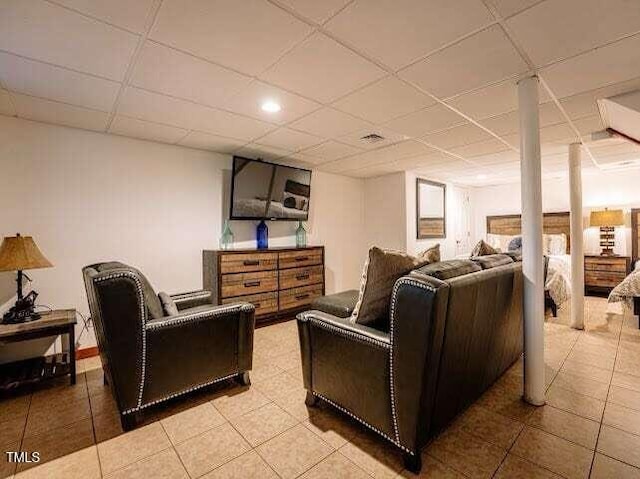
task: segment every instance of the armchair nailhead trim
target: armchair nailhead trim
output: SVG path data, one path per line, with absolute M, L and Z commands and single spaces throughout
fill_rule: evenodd
M 322 395 L 316 392 L 312 392 L 313 395 L 318 397 L 349 416 L 361 423 L 375 432 L 381 436 L 386 439 L 399 448 L 409 453 L 413 452 L 398 442 L 397 439 L 394 439 L 374 426 L 370 424 L 350 411 L 329 399 Z
M 153 321 L 146 326 L 146 330 L 155 330 L 170 326 L 178 325 L 193 321 L 200 319 L 213 318 L 224 315 L 228 313 L 243 312 L 249 312 L 255 309 L 254 305 L 244 304 L 234 304 L 230 306 L 223 306 L 213 309 L 190 314 L 180 315 L 173 318 L 160 321 Z
M 309 321 L 322 328 L 336 333 L 342 336 L 350 338 L 354 340 L 371 344 L 384 349 L 390 349 L 390 344 L 384 341 L 379 340 L 338 327 L 328 323 L 310 313 L 300 313 L 299 318 L 303 321 Z
M 201 299 L 211 297 L 211 292 L 207 291 L 201 292 L 196 292 L 173 295 L 171 297 L 175 303 L 178 303 L 196 299 Z
M 140 313 L 142 321 L 142 331 L 141 378 L 138 395 L 137 408 L 141 408 L 146 375 L 146 334 L 147 312 L 144 300 L 142 284 L 138 276 L 135 273 L 128 271 L 105 275 L 94 278 L 94 282 L 100 282 L 112 279 L 127 277 L 133 280 L 136 286 L 140 308 Z
M 236 376 L 240 373 L 237 372 L 232 374 L 219 378 L 211 380 L 201 384 L 189 388 L 184 390 L 164 397 L 144 404 L 134 408 L 125 411 L 121 414 L 128 414 L 133 413 L 148 407 L 173 398 L 180 396 L 221 381 L 227 380 Z
M 394 443 L 411 453 L 408 449 L 400 445 L 400 439 L 399 435 L 395 393 L 394 384 L 394 354 L 395 350 L 394 345 L 394 329 L 397 295 L 400 286 L 407 285 L 417 287 L 429 291 L 436 292 L 435 288 L 427 284 L 408 278 L 400 278 L 395 284 L 392 293 L 392 301 L 390 311 L 390 345 L 391 343 L 389 359 L 390 357 L 390 393 L 391 399 L 392 417 L 395 439 Z

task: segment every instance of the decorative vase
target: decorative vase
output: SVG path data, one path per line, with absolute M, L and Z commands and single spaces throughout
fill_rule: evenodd
M 259 249 L 264 249 L 268 248 L 268 228 L 264 220 L 262 220 L 257 227 L 256 231 L 257 247 Z
M 219 245 L 221 250 L 229 250 L 233 248 L 234 238 L 233 232 L 231 230 L 229 224 L 229 220 L 225 220 L 225 221 L 221 237 L 220 238 Z
M 302 222 L 303 221 L 299 221 L 298 223 L 298 227 L 296 230 L 296 246 L 299 248 L 303 248 L 307 246 L 307 236 L 306 231 Z

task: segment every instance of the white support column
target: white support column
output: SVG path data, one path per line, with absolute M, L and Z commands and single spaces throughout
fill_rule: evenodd
M 569 144 L 569 168 L 570 190 L 570 241 L 571 263 L 571 327 L 578 329 L 584 329 L 584 262 L 583 239 L 582 181 L 581 172 L 581 158 L 582 148 L 580 143 Z
M 542 244 L 543 236 L 542 196 L 541 189 L 541 157 L 540 153 L 538 81 L 537 76 L 530 76 L 518 82 L 520 125 L 521 183 L 523 263 L 524 291 L 523 311 L 524 317 L 524 400 L 533 405 L 543 405 L 545 401 L 544 327 L 544 265 Z

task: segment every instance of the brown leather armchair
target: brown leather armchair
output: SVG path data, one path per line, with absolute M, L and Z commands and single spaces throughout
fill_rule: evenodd
M 110 385 L 120 413 L 122 425 L 125 431 L 135 427 L 138 413 L 147 407 L 229 378 L 237 378 L 242 384 L 249 384 L 249 371 L 252 366 L 254 323 L 254 306 L 245 302 L 220 306 L 212 305 L 210 291 L 200 291 L 171 296 L 177 308 L 177 314 L 165 316 L 160 300 L 143 274 L 136 269 L 119 262 L 92 264 L 83 268 L 83 275 L 106 382 Z
M 334 406 L 379 434 L 404 452 L 406 468 L 416 473 L 421 468 L 420 451 L 424 445 L 483 393 L 522 353 L 522 265 L 500 257 L 480 264 L 465 259 L 432 264 L 414 271 L 396 282 L 391 299 L 388 331 L 352 323 L 349 317 L 339 317 L 316 309 L 298 314 L 298 328 L 301 346 L 304 386 L 307 391 L 307 405 L 312 406 L 320 399 Z

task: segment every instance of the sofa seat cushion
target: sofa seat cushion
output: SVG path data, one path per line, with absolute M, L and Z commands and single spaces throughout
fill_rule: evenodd
M 484 269 L 488 269 L 512 263 L 514 261 L 509 255 L 503 254 L 492 254 L 494 255 L 479 256 L 471 259 L 480 265 Z
M 317 298 L 311 303 L 311 309 L 321 311 L 340 318 L 347 318 L 351 316 L 358 300 L 359 290 L 348 290 L 346 291 Z
M 455 259 L 453 260 L 448 260 L 426 265 L 415 270 L 416 272 L 442 280 L 445 280 L 456 277 L 483 270 L 475 261 L 460 259 Z

